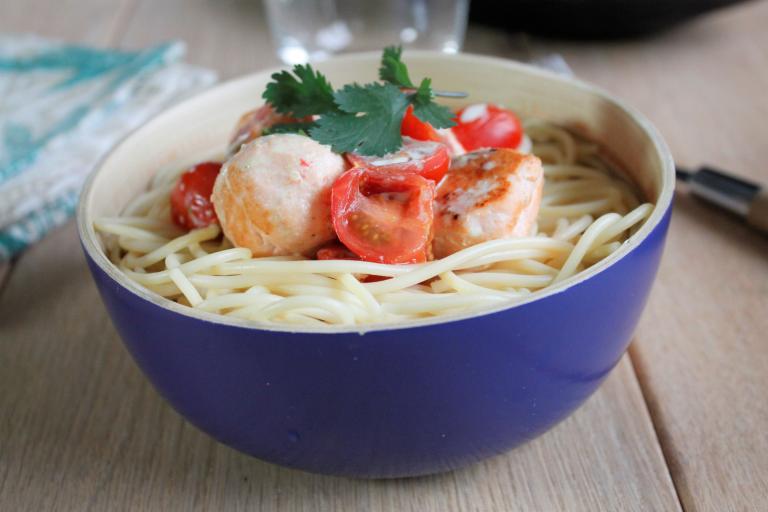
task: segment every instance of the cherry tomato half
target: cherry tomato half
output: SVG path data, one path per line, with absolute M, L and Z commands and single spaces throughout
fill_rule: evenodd
M 467 152 L 483 148 L 505 148 L 516 149 L 522 140 L 523 132 L 521 124 L 514 112 L 491 104 L 476 104 L 465 107 L 458 112 L 455 120 L 458 124 L 450 129 Z
M 401 127 L 401 135 L 409 137 L 417 140 L 430 141 L 442 141 L 437 131 L 428 123 L 417 118 L 413 112 L 413 107 L 411 104 L 406 111 Z
M 395 173 L 380 169 L 356 167 L 346 172 L 337 179 L 331 189 L 331 208 L 333 225 L 339 239 L 348 248 L 364 260 L 382 263 L 413 263 L 426 261 L 431 254 L 431 245 L 433 216 L 434 182 L 412 173 Z
M 423 141 L 415 140 L 409 137 L 403 137 L 403 146 L 397 151 L 380 157 L 372 156 L 363 156 L 352 153 L 346 155 L 354 167 L 361 167 L 372 168 L 394 172 L 417 174 L 428 179 L 439 182 L 447 171 L 450 164 L 450 158 L 447 147 L 442 143 L 431 141 Z
M 205 227 L 218 221 L 210 199 L 216 178 L 220 171 L 222 164 L 218 162 L 204 162 L 194 166 L 183 173 L 171 193 L 171 214 L 173 222 L 179 226 L 188 230 Z
M 338 241 L 333 241 L 321 247 L 316 254 L 316 259 L 321 260 L 360 260 L 359 256 L 351 251 Z

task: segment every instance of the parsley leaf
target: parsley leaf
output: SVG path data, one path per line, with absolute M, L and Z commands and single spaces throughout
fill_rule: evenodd
M 341 111 L 325 113 L 309 131 L 311 137 L 320 143 L 331 145 L 334 152 L 353 152 L 363 155 L 383 155 L 396 150 L 402 145 L 401 128 L 402 119 L 409 104 L 408 98 L 394 85 L 374 83 L 363 85 L 355 83 L 344 87 L 334 94 L 334 99 Z
M 290 133 L 305 133 L 320 143 L 330 145 L 336 153 L 354 152 L 364 155 L 383 155 L 396 150 L 402 145 L 401 125 L 407 108 L 411 105 L 417 118 L 437 128 L 446 128 L 454 125 L 452 112 L 446 107 L 435 103 L 430 79 L 424 78 L 417 88 L 411 80 L 407 66 L 401 61 L 402 47 L 391 46 L 384 49 L 379 70 L 379 78 L 386 83 L 350 84 L 335 92 L 324 75 L 314 70 L 309 64 L 294 66 L 292 71 L 282 71 L 273 74 L 262 96 L 277 112 L 298 118 L 295 122 L 278 124 L 265 130 L 263 134 Z
M 427 78 L 423 79 L 417 89 L 409 77 L 407 66 L 401 61 L 402 47 L 391 46 L 384 49 L 379 70 L 379 79 L 402 88 L 416 89 L 415 93 L 409 93 L 409 99 L 414 107 L 414 113 L 419 120 L 429 123 L 436 128 L 446 128 L 456 125 L 452 120 L 453 115 L 449 109 L 433 102 L 434 94 L 431 87 L 431 80 Z
M 429 123 L 435 128 L 448 128 L 456 125 L 453 119 L 454 115 L 448 107 L 433 102 L 433 93 L 431 87 L 431 79 L 424 78 L 416 91 L 410 98 L 414 108 L 414 114 L 419 120 Z
M 299 118 L 312 115 L 317 115 L 336 110 L 333 94 L 333 89 L 323 74 L 314 71 L 311 65 L 295 65 L 293 69 L 294 76 L 286 70 L 271 75 L 273 81 L 268 84 L 262 96 L 268 102 L 280 113 L 289 114 Z
M 409 76 L 407 66 L 401 61 L 402 47 L 398 46 L 389 46 L 384 49 L 382 54 L 381 65 L 379 69 L 379 78 L 384 81 L 400 87 L 411 88 L 415 87 Z

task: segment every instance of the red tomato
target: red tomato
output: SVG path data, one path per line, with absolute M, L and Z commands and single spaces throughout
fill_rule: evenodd
M 215 181 L 220 171 L 222 164 L 218 162 L 205 162 L 196 165 L 184 172 L 171 193 L 171 212 L 172 220 L 179 226 L 188 230 L 205 227 L 218 221 L 210 199 Z
M 430 124 L 420 120 L 413 114 L 413 107 L 411 104 L 406 111 L 401 127 L 401 134 L 417 140 L 430 141 L 442 141 L 438 133 Z
M 483 148 L 504 148 L 517 149 L 522 139 L 523 132 L 521 124 L 514 112 L 491 104 L 477 104 L 465 107 L 458 112 L 455 120 L 458 124 L 451 129 L 455 136 L 468 152 Z
M 381 169 L 357 167 L 347 171 L 338 178 L 331 189 L 331 209 L 334 228 L 341 242 L 364 260 L 382 263 L 413 263 L 426 261 L 431 252 L 433 213 L 435 183 L 414 173 L 393 173 Z
M 372 156 L 363 156 L 352 153 L 346 155 L 354 167 L 363 167 L 393 172 L 417 174 L 425 178 L 438 182 L 447 171 L 450 164 L 450 158 L 447 147 L 443 144 L 432 141 L 420 141 L 404 136 L 402 147 L 397 151 L 380 157 Z
M 336 240 L 335 242 L 331 242 L 318 249 L 316 255 L 316 259 L 321 260 L 361 260 L 358 256 Z

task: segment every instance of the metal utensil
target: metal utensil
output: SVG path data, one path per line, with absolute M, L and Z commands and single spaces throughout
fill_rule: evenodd
M 705 166 L 696 171 L 690 171 L 677 167 L 676 174 L 678 180 L 687 184 L 691 194 L 731 212 L 745 219 L 747 223 L 764 233 L 768 233 L 768 189 L 758 184 L 719 170 Z
M 455 99 L 461 99 L 469 96 L 468 92 L 458 91 L 434 90 L 433 88 L 432 93 L 437 97 L 441 97 Z M 401 91 L 405 93 L 414 93 L 418 90 L 415 88 L 402 87 Z

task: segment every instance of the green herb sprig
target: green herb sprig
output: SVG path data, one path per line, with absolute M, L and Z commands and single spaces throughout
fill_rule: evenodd
M 262 96 L 278 112 L 301 119 L 313 116 L 314 120 L 274 125 L 268 133 L 304 133 L 320 143 L 330 145 L 336 153 L 355 152 L 363 155 L 382 156 L 398 149 L 402 146 L 401 125 L 407 109 L 412 106 L 415 117 L 437 128 L 448 128 L 454 125 L 452 112 L 446 107 L 433 102 L 435 95 L 429 78 L 424 78 L 417 87 L 411 80 L 407 68 L 401 59 L 402 51 L 401 47 L 386 47 L 383 52 L 378 76 L 383 83 L 349 84 L 335 91 L 324 75 L 307 65 L 295 65 L 292 72 L 284 71 L 273 74 Z

